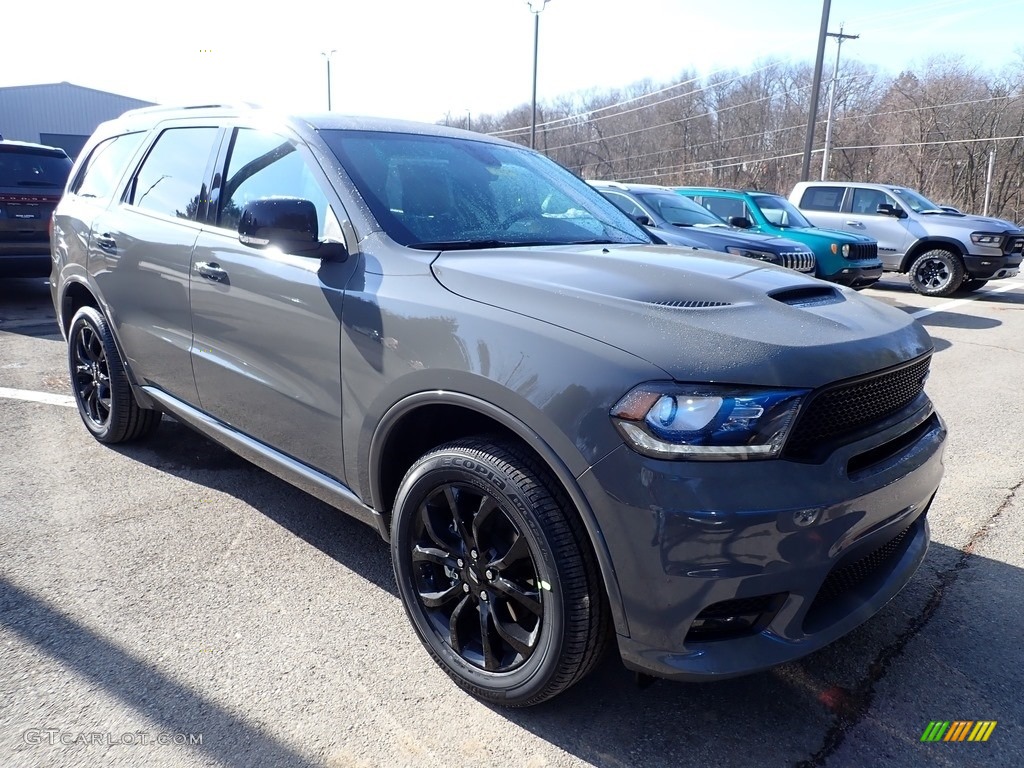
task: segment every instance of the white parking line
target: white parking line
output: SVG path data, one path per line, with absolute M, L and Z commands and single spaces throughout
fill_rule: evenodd
M 76 404 L 73 396 L 62 395 L 28 390 L 24 390 L 0 387 L 0 399 L 13 399 L 52 405 L 75 408 Z
M 920 318 L 935 313 L 946 311 L 953 308 L 976 300 L 986 295 L 996 294 L 1009 291 L 1015 288 L 1024 288 L 1024 283 L 1013 281 L 1007 281 L 1006 283 L 995 288 L 985 290 L 981 290 L 969 297 L 954 300 L 937 305 L 933 307 L 921 309 L 911 313 L 910 316 L 914 318 Z

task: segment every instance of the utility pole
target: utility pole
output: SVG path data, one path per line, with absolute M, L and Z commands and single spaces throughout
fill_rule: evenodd
M 842 23 L 839 33 L 828 32 L 827 36 L 837 38 L 837 50 L 836 61 L 830 91 L 824 148 L 822 163 L 821 180 L 826 181 L 830 156 L 833 119 L 839 73 L 841 46 L 845 39 L 858 39 L 860 35 L 844 35 Z
M 988 216 L 989 207 L 991 196 L 991 187 L 994 168 L 995 150 L 991 149 L 989 154 L 989 158 L 986 181 L 984 205 L 983 215 Z
M 823 6 L 819 36 L 812 87 L 810 97 L 809 113 L 801 171 L 800 181 L 807 181 L 809 177 L 811 153 L 812 153 L 820 87 L 825 45 L 829 19 L 831 0 L 823 0 Z

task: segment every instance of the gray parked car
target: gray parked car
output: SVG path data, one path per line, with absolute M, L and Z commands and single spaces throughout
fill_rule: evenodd
M 924 391 L 933 344 L 908 315 L 834 285 L 748 259 L 652 245 L 645 231 L 578 178 L 538 153 L 504 141 L 437 126 L 331 115 L 281 119 L 257 111 L 207 107 L 135 111 L 100 127 L 78 159 L 53 224 L 53 301 L 66 339 L 73 390 L 84 425 L 104 444 L 154 437 L 164 412 L 368 524 L 390 543 L 399 593 L 413 627 L 430 655 L 462 688 L 490 702 L 522 707 L 550 698 L 587 675 L 611 640 L 630 669 L 670 679 L 713 679 L 753 672 L 820 649 L 867 619 L 902 588 L 923 559 L 928 541 L 927 510 L 941 479 L 945 428 Z
M 937 205 L 912 189 L 895 185 L 854 182 L 798 182 L 789 198 L 814 225 L 871 236 L 876 239 L 884 270 L 908 274 L 911 288 L 924 295 L 947 296 L 959 290 L 965 292 L 976 290 L 992 280 L 1018 275 L 1024 249 L 1024 230 L 1011 222 L 988 217 L 968 215 Z

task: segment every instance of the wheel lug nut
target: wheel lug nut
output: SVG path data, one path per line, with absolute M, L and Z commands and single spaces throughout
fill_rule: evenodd
M 460 558 L 458 559 L 457 560 L 457 566 L 460 568 L 464 567 L 464 560 Z
M 486 602 L 488 602 L 488 594 L 485 592 L 481 592 L 480 597 L 481 601 Z
M 468 593 L 470 591 L 470 587 L 468 583 L 463 583 L 463 591 L 464 593 Z
M 473 549 L 470 554 L 471 558 L 475 560 L 479 557 L 477 550 Z
M 492 580 L 495 578 L 495 574 L 493 570 L 492 569 L 488 569 L 485 571 L 485 575 L 488 580 Z

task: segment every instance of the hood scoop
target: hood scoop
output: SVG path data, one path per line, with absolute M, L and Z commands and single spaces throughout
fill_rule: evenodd
M 722 307 L 733 306 L 730 302 L 691 300 L 656 300 L 649 302 L 658 306 L 685 309 L 698 309 Z
M 820 306 L 839 303 L 845 300 L 841 294 L 834 288 L 827 285 L 821 286 L 801 286 L 770 292 L 768 295 L 775 300 L 788 305 L 798 307 L 805 307 Z

